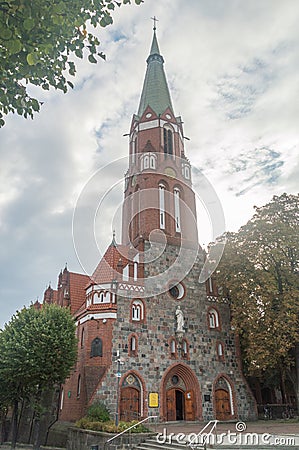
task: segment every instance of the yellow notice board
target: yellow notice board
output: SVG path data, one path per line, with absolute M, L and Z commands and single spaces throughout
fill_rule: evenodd
M 149 402 L 148 404 L 150 408 L 155 408 L 159 406 L 159 394 L 155 392 L 150 392 L 149 395 Z

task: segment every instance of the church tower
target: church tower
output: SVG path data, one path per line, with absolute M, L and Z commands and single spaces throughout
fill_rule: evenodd
M 140 238 L 147 240 L 153 231 L 158 230 L 165 236 L 168 243 L 179 245 L 187 245 L 197 248 L 198 242 L 196 220 L 196 213 L 195 196 L 191 186 L 191 166 L 185 155 L 183 125 L 181 117 L 175 116 L 164 70 L 164 59 L 160 53 L 155 28 L 150 53 L 147 59 L 147 68 L 137 115 L 133 116 L 129 137 L 130 145 L 129 151 L 130 159 L 125 185 L 125 197 L 123 207 L 123 233 L 122 238 L 123 244 L 132 243 L 136 246 Z
M 133 420 L 155 415 L 162 421 L 254 419 L 256 415 L 255 402 L 242 374 L 238 344 L 230 323 L 230 311 L 228 303 L 218 292 L 212 278 L 201 284 L 199 278 L 205 259 L 205 254 L 198 244 L 195 195 L 192 189 L 191 166 L 185 154 L 185 141 L 182 120 L 175 115 L 164 70 L 164 59 L 160 53 L 155 28 L 137 114 L 133 116 L 129 136 L 129 166 L 125 178 L 122 226 L 122 241 L 119 245 L 114 237 L 103 258 L 86 284 L 81 306 L 74 313 L 77 326 L 78 346 L 78 361 L 75 369 L 62 391 L 60 418 L 64 420 L 74 420 L 82 417 L 88 405 L 97 400 L 105 402 L 117 420 Z M 71 307 L 76 296 L 81 295 L 83 279 L 70 273 L 68 277 L 68 302 Z M 71 287 L 76 280 L 78 288 Z

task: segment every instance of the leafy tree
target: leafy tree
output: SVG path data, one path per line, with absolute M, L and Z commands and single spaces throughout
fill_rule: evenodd
M 104 54 L 99 50 L 99 40 L 92 30 L 99 26 L 105 27 L 113 22 L 111 14 L 115 7 L 130 3 L 130 0 L 35 0 L 34 2 L 26 0 L 0 0 L 0 123 L 0 127 L 5 124 L 3 116 L 11 112 L 15 112 L 27 118 L 40 110 L 40 102 L 28 94 L 27 87 L 28 83 L 39 86 L 48 91 L 51 86 L 64 92 L 74 85 L 68 77 L 75 75 L 76 69 L 73 56 L 83 58 L 84 52 L 87 53 L 89 62 L 96 63 L 98 57 L 105 58 Z M 135 0 L 135 4 L 139 4 L 144 0 Z
M 284 194 L 280 196 L 274 196 L 271 202 L 260 208 L 255 207 L 255 213 L 252 219 L 236 233 L 226 233 L 227 242 L 222 259 L 218 267 L 216 276 L 220 285 L 225 289 L 231 301 L 233 324 L 240 336 L 245 368 L 248 374 L 261 376 L 270 369 L 279 369 L 283 381 L 287 376 L 292 383 L 296 395 L 299 410 L 299 278 L 299 235 L 298 231 L 299 215 L 299 196 Z
M 42 394 L 55 386 L 64 382 L 75 363 L 77 345 L 75 335 L 75 326 L 74 321 L 69 311 L 56 305 L 45 305 L 39 310 L 31 306 L 16 313 L 0 334 L 0 351 L 1 355 L 0 368 L 0 392 L 4 389 L 6 393 L 3 399 L 5 404 L 13 405 L 13 430 L 12 447 L 15 448 L 17 437 L 18 404 L 21 400 L 28 399 L 37 412 L 40 411 L 39 404 Z M 37 432 L 36 443 L 36 448 L 39 448 L 39 437 Z

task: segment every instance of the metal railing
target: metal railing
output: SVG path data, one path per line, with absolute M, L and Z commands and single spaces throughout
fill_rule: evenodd
M 135 424 L 131 426 L 125 430 L 117 434 L 111 438 L 106 441 L 104 445 L 104 450 L 108 449 L 111 442 L 118 438 L 122 435 L 128 432 L 139 425 L 151 419 L 157 418 L 158 416 L 154 415 L 156 416 L 149 416 Z

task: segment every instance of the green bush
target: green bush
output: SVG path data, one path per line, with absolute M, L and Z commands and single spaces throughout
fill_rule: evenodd
M 88 417 L 91 421 L 102 422 L 107 422 L 111 420 L 109 411 L 105 404 L 100 401 L 96 401 L 88 408 L 87 413 L 87 419 Z
M 91 419 L 87 417 L 83 417 L 83 418 L 79 420 L 74 424 L 79 428 L 95 431 L 101 431 L 109 433 L 114 433 L 121 432 L 127 429 L 139 421 L 123 422 L 122 420 L 117 428 L 115 424 L 112 420 L 106 422 L 100 421 L 91 420 Z M 130 432 L 135 433 L 140 433 L 149 431 L 142 423 L 131 429 Z

